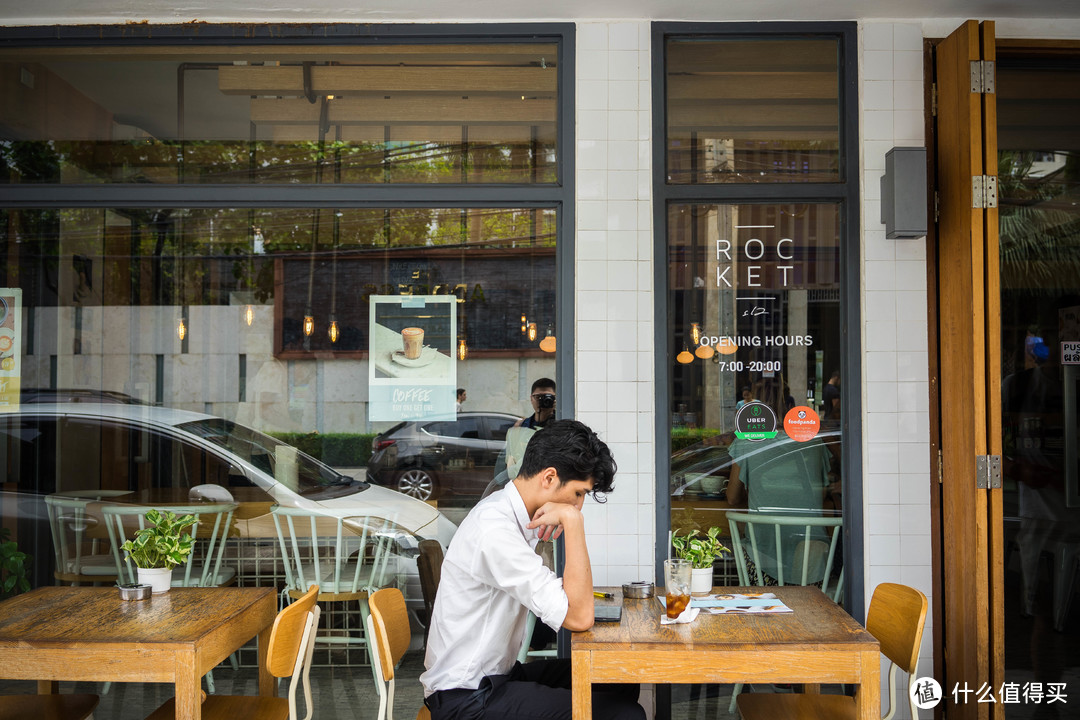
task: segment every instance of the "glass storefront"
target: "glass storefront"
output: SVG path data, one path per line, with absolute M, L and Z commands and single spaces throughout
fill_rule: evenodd
M 273 506 L 306 507 L 369 518 L 393 540 L 388 582 L 402 588 L 421 633 L 425 615 L 416 559 L 420 540 L 448 542 L 462 517 L 505 465 L 505 448 L 515 422 L 531 413 L 531 383 L 556 378 L 560 244 L 567 228 L 561 161 L 569 141 L 560 130 L 564 28 L 540 35 L 535 28 L 519 37 L 351 42 L 246 43 L 213 31 L 194 45 L 154 44 L 151 32 L 137 41 L 96 46 L 5 48 L 0 60 L 0 189 L 35 192 L 32 203 L 0 203 L 0 506 L 10 538 L 33 557 L 27 573 L 33 587 L 63 581 L 110 583 L 111 552 L 99 516 L 101 503 L 173 504 L 226 497 L 240 504 L 228 560 L 240 585 L 283 583 L 272 512 Z M 360 634 L 355 607 L 328 622 Z M 325 654 L 316 663 L 366 663 L 366 655 Z
M 845 333 L 844 268 L 852 257 L 850 182 L 850 123 L 843 113 L 844 33 L 796 36 L 743 34 L 736 28 L 726 33 L 664 36 L 666 203 L 663 221 L 666 237 L 668 409 L 660 424 L 671 435 L 667 473 L 671 531 L 678 536 L 718 529 L 721 540 L 735 550 L 713 564 L 715 585 L 818 584 L 839 598 L 844 582 L 844 500 L 848 451 L 841 409 L 849 375 L 845 360 L 851 337 Z M 796 525 L 805 517 L 835 517 L 841 530 Z M 737 513 L 749 513 L 753 527 L 731 524 Z

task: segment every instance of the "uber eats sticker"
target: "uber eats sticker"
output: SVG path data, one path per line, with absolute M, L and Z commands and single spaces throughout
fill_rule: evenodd
M 775 438 L 777 434 L 777 419 L 771 408 L 765 403 L 754 400 L 743 405 L 737 412 L 735 422 L 735 437 L 751 441 L 758 441 Z

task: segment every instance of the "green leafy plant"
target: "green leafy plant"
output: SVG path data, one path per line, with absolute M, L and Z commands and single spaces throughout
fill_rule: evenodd
M 691 530 L 685 536 L 680 536 L 677 530 L 672 537 L 672 544 L 677 558 L 690 561 L 693 568 L 698 569 L 710 568 L 715 560 L 730 550 L 717 539 L 721 529 L 716 526 L 709 528 L 706 535 L 702 536 L 697 530 Z
M 138 568 L 172 568 L 184 562 L 192 550 L 194 541 L 190 533 L 184 534 L 183 529 L 195 523 L 195 516 L 189 514 L 178 518 L 174 513 L 168 511 L 162 512 L 155 508 L 148 511 L 146 517 L 150 525 L 137 531 L 134 538 L 124 543 L 121 548 Z
M 18 550 L 17 543 L 8 539 L 10 535 L 10 528 L 0 528 L 0 600 L 30 589 L 30 584 L 27 576 L 30 563 L 30 556 Z

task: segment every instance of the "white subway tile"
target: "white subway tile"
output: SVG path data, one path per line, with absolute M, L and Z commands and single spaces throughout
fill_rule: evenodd
M 893 110 L 893 84 L 891 80 L 871 80 L 863 83 L 862 96 L 862 107 L 864 111 L 885 110 Z
M 861 36 L 863 48 L 867 51 L 891 51 L 893 48 L 893 27 L 892 23 L 877 22 L 866 22 L 863 26 Z
M 608 144 L 605 140 L 587 140 L 579 137 L 576 143 L 577 151 L 576 164 L 579 171 L 583 169 L 594 170 L 607 170 Z
M 902 566 L 900 539 L 898 534 L 891 535 L 871 535 L 868 540 L 867 553 L 875 564 L 894 566 Z
M 575 340 L 577 349 L 583 352 L 595 352 L 606 351 L 608 347 L 606 329 L 607 322 L 581 321 L 576 322 L 577 332 Z
M 903 566 L 924 564 L 931 561 L 933 557 L 930 534 L 918 535 L 904 536 L 900 551 L 901 565 Z
M 863 112 L 863 137 L 867 140 L 891 140 L 894 136 L 893 111 L 889 110 L 867 110 Z
M 877 291 L 890 291 L 896 289 L 895 270 L 895 262 L 871 261 L 866 261 L 864 264 L 864 274 L 866 287 L 873 288 Z
M 608 205 L 607 201 L 581 200 L 576 203 L 576 223 L 579 231 L 603 231 L 608 229 Z
M 608 82 L 601 80 L 582 80 L 578 82 L 576 97 L 576 108 L 578 112 L 585 111 L 606 111 L 609 107 L 609 99 Z
M 865 374 L 864 381 L 869 382 L 895 382 L 897 378 L 897 361 L 895 352 L 887 351 L 873 351 L 865 353 Z
M 608 80 L 608 67 L 609 55 L 606 50 L 579 49 L 575 54 L 577 81 L 592 79 L 603 80 Z
M 576 320 L 581 321 L 603 321 L 607 319 L 608 310 L 607 293 L 603 290 L 581 289 L 576 294 Z
M 889 474 L 895 480 L 895 474 L 899 472 L 901 460 L 898 445 L 894 442 L 887 443 L 867 443 L 866 469 L 868 474 Z M 896 498 L 890 502 L 896 502 L 898 498 L 898 491 Z
M 899 417 L 898 413 L 886 412 L 877 412 L 872 405 L 866 415 L 865 429 L 867 442 L 874 443 L 893 443 L 897 441 Z
M 926 241 L 925 237 L 913 239 L 901 239 L 895 240 L 895 256 L 897 260 L 909 260 L 913 261 L 917 260 L 925 263 L 926 255 Z
M 901 51 L 893 53 L 893 79 L 898 80 L 919 81 L 923 81 L 923 54 L 921 50 L 918 51 Z
M 613 80 L 638 80 L 638 67 L 641 56 L 637 51 L 623 51 L 613 50 L 609 52 L 608 62 L 609 62 L 608 68 L 609 78 Z
M 612 141 L 638 141 L 638 113 L 633 110 L 609 110 L 607 114 L 607 131 L 608 139 Z
M 869 351 L 892 351 L 897 349 L 896 339 L 898 323 L 892 322 L 884 322 L 866 321 L 864 325 L 864 347 Z
M 902 536 L 918 535 L 930 537 L 931 531 L 931 518 L 928 506 L 924 503 L 915 505 L 908 505 L 902 504 L 897 506 L 900 526 L 900 532 Z
M 639 23 L 623 22 L 608 24 L 608 48 L 613 51 L 622 50 L 630 50 L 637 51 L 639 48 Z
M 637 229 L 638 221 L 638 209 L 636 201 L 611 201 L 607 203 L 608 214 L 607 217 L 607 230 L 633 230 Z
M 931 490 L 931 478 L 926 474 L 900 474 L 899 479 L 899 502 L 905 506 L 912 507 L 919 506 L 927 508 L 928 513 Z M 923 448 L 923 453 L 929 454 L 929 449 Z
M 865 80 L 893 80 L 893 53 L 888 51 L 866 50 L 862 56 L 862 64 L 860 68 L 860 76 Z M 579 70 L 579 77 L 582 75 Z
M 593 110 L 579 109 L 577 113 L 577 120 L 576 129 L 578 138 L 582 140 L 604 141 L 608 140 L 608 118 L 609 112 L 605 110 Z
M 895 264 L 896 289 L 900 291 L 924 291 L 926 287 L 926 262 L 910 260 L 899 260 Z M 922 304 L 925 308 L 925 299 Z
M 608 171 L 606 174 L 606 185 L 608 189 L 609 199 L 614 200 L 637 200 L 638 196 L 638 171 Z
M 575 254 L 576 260 L 601 260 L 606 259 L 608 241 L 607 237 L 608 233 L 603 230 L 580 230 L 576 233 Z M 580 287 L 594 287 L 589 279 L 579 277 L 575 280 Z
M 639 106 L 638 97 L 638 81 L 610 81 L 606 90 L 607 107 L 611 110 L 616 111 L 637 111 Z M 627 121 L 627 126 L 636 125 L 636 117 L 631 121 Z M 636 139 L 636 128 L 635 126 L 632 138 Z
M 607 391 L 609 383 L 601 381 L 583 381 L 576 384 L 577 393 L 576 402 L 579 407 L 599 410 L 606 409 L 608 396 Z
M 610 195 L 608 185 L 608 173 L 603 170 L 593 170 L 579 169 L 576 176 L 576 195 L 579 200 L 594 200 L 601 201 L 609 199 Z
M 898 442 L 911 443 L 929 443 L 929 413 L 907 412 L 898 414 L 898 432 L 896 438 Z
M 897 336 L 899 349 L 911 351 L 926 351 L 928 347 L 927 325 L 924 319 L 923 321 L 905 322 L 902 321 L 897 323 Z
M 638 146 L 640 144 L 636 141 L 612 141 L 608 143 L 607 164 L 607 168 L 611 170 L 638 170 Z
M 897 369 L 899 381 L 926 381 L 928 376 L 928 360 L 926 352 L 920 351 L 915 351 L 910 348 L 905 348 L 897 353 Z
M 909 412 L 929 414 L 928 382 L 922 382 L 901 382 L 897 384 L 898 412 Z
M 900 505 L 886 505 L 872 504 L 867 506 L 867 512 L 864 519 L 870 535 L 899 535 L 901 526 Z
M 925 133 L 925 116 L 921 110 L 905 110 L 894 110 L 893 125 L 893 132 L 898 145 L 907 146 L 921 146 Z
M 928 474 L 930 470 L 930 462 L 929 458 L 930 450 L 928 443 L 898 443 L 899 457 L 899 473 L 904 474 Z
M 637 261 L 637 233 L 633 230 L 613 230 L 608 232 L 608 242 L 606 255 L 606 259 L 610 261 Z
M 866 409 L 868 413 L 878 412 L 883 413 L 893 413 L 897 411 L 897 382 L 869 382 L 865 382 L 866 393 Z
M 899 499 L 898 480 L 898 473 L 878 473 L 868 472 L 865 476 L 864 491 L 865 501 L 869 504 L 897 504 Z
M 925 91 L 923 81 L 898 80 L 893 83 L 893 106 L 895 110 L 904 110 L 922 112 L 924 104 Z
M 578 22 L 576 29 L 576 44 L 578 53 L 585 51 L 603 51 L 608 49 L 608 26 L 606 23 L 584 22 Z
M 914 52 L 921 54 L 923 49 L 923 38 L 921 25 L 914 23 L 897 23 L 893 25 L 893 47 L 894 51 Z
M 638 559 L 637 546 L 638 548 L 638 539 L 636 535 L 626 535 L 608 534 L 609 550 L 609 563 L 611 566 L 624 565 L 632 565 L 636 566 Z M 615 498 L 616 493 L 613 492 L 611 500 Z
M 896 293 L 889 291 L 877 291 L 868 289 L 865 294 L 864 318 L 869 321 L 895 321 L 897 317 L 896 307 L 897 307 Z

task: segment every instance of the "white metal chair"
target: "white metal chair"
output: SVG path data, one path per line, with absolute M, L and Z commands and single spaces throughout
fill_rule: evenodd
M 346 622 L 344 634 L 326 634 L 317 636 L 315 641 L 321 644 L 356 646 L 365 650 L 369 659 L 371 650 L 365 627 L 369 613 L 368 596 L 385 585 L 392 539 L 386 520 L 355 515 L 355 511 L 312 510 L 301 508 L 274 506 L 271 512 L 277 533 L 286 576 L 285 595 L 294 599 L 303 594 L 303 588 L 313 584 L 320 585 L 319 602 L 358 602 L 362 626 L 350 631 Z
M 195 515 L 195 522 L 189 529 L 196 542 L 186 562 L 173 569 L 172 587 L 218 587 L 233 584 L 236 578 L 236 568 L 223 565 L 225 547 L 233 524 L 232 519 L 238 503 L 201 503 L 196 505 L 164 506 L 157 509 L 172 512 L 178 516 Z M 120 548 L 135 530 L 144 528 L 149 524 L 145 516 L 150 507 L 133 505 L 110 505 L 101 508 L 112 548 L 116 576 L 121 583 L 137 583 L 137 568 Z M 206 677 L 208 692 L 215 693 L 213 673 L 208 671 Z M 239 668 L 238 659 L 234 652 L 229 659 L 234 671 Z
M 836 552 L 840 545 L 842 518 L 838 516 L 832 517 L 767 513 L 753 512 L 727 512 L 734 557 L 741 586 L 765 586 L 765 568 L 775 569 L 775 574 L 770 574 L 779 585 L 807 585 L 821 582 L 821 590 L 835 602 L 839 603 L 843 593 L 843 569 L 839 574 L 831 590 L 832 573 Z M 742 684 L 737 682 L 733 689 L 728 712 L 734 712 Z M 752 577 L 747 562 L 747 555 L 753 560 L 754 572 Z
M 229 585 L 235 581 L 236 569 L 223 564 L 225 546 L 232 527 L 232 519 L 238 503 L 202 503 L 194 505 L 162 506 L 158 510 L 171 512 L 179 516 L 190 514 L 195 516 L 195 522 L 190 529 L 190 534 L 198 540 L 186 562 L 174 569 L 172 583 L 173 587 L 215 587 Z M 147 526 L 146 513 L 150 508 L 146 506 L 128 505 L 109 505 L 102 508 L 112 548 L 116 574 L 121 583 L 137 582 L 137 567 L 119 548 L 135 529 L 143 529 Z
M 529 658 L 552 658 L 557 657 L 558 653 L 557 648 L 549 648 L 541 650 L 534 650 L 530 649 L 530 642 L 532 638 L 537 618 L 533 612 L 529 611 L 526 626 L 525 638 L 518 654 L 517 661 L 521 663 L 527 662 Z
M 101 547 L 101 539 L 105 537 L 104 530 L 94 533 L 99 520 L 87 511 L 88 506 L 103 499 L 129 494 L 128 490 L 98 490 L 77 490 L 50 494 L 44 498 L 49 523 L 55 558 L 54 576 L 58 582 L 71 584 L 111 582 L 116 579 L 115 563 L 112 553 Z

